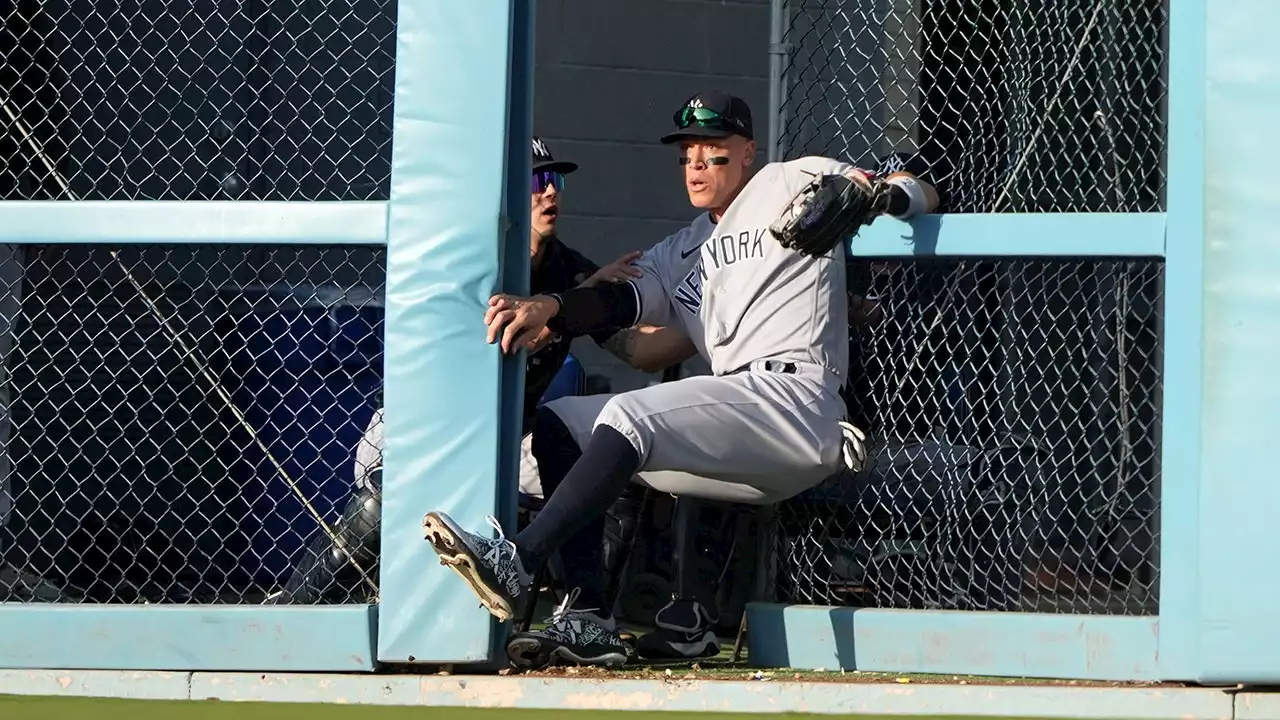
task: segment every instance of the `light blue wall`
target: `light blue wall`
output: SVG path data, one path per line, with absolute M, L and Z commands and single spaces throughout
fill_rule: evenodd
M 489 658 L 491 620 L 462 581 L 439 563 L 423 537 L 422 518 L 430 510 L 445 510 L 466 526 L 486 530 L 485 516 L 494 514 L 497 495 L 501 354 L 486 342 L 482 315 L 491 294 L 499 288 L 507 155 L 509 45 L 513 10 L 511 2 L 457 3 L 405 1 L 400 3 L 392 173 L 388 229 L 386 376 L 386 435 L 382 538 L 381 603 L 378 631 L 379 660 L 391 662 L 481 662 Z
M 1275 130 L 1280 111 L 1280 59 L 1275 38 L 1280 26 L 1280 4 L 1270 0 L 1206 0 L 1204 139 L 1203 419 L 1200 425 L 1199 510 L 1198 614 L 1200 677 L 1204 681 L 1274 683 L 1280 679 L 1280 544 L 1276 531 L 1280 500 L 1280 479 L 1275 450 L 1280 424 L 1280 385 L 1275 374 L 1280 352 L 1280 241 L 1274 214 L 1280 198 L 1275 172 L 1280 156 Z M 1181 421 L 1173 416 L 1165 424 Z
M 512 2 L 476 5 L 400 2 L 392 180 L 389 202 L 307 203 L 255 202 L 11 202 L 0 205 L 0 241 L 16 243 L 114 243 L 387 244 L 386 458 L 381 606 L 303 607 L 213 606 L 156 607 L 0 605 L 0 667 L 371 671 L 377 655 L 385 661 L 484 662 L 492 655 L 492 622 L 463 584 L 439 564 L 421 535 L 423 513 L 437 507 L 478 528 L 498 507 L 499 487 L 514 489 L 514 478 L 499 484 L 499 475 L 514 475 L 513 425 L 520 395 L 520 364 L 485 344 L 481 316 L 489 295 L 500 287 L 519 291 L 527 281 L 527 206 L 530 38 L 528 5 L 515 14 Z M 509 78 L 513 15 L 519 15 L 521 71 Z
M 1205 24 L 1208 11 L 1204 0 L 1171 0 L 1170 4 L 1166 256 L 1164 305 L 1161 484 L 1160 607 L 1160 673 L 1163 678 L 1188 680 L 1197 677 L 1200 658 L 1198 628 L 1201 554 L 1200 511 L 1203 374 L 1203 303 L 1205 220 L 1204 170 L 1205 166 Z

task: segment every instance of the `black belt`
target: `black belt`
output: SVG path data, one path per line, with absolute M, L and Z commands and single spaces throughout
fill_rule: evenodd
M 796 363 L 772 360 L 758 361 L 763 364 L 763 371 L 784 374 L 794 374 L 799 370 Z M 729 373 L 730 375 L 737 374 L 751 370 L 756 363 L 756 361 Z

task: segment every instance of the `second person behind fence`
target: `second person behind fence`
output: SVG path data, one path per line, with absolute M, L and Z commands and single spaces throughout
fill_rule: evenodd
M 383 437 L 383 410 L 379 406 L 355 451 L 354 476 L 356 490 L 331 534 L 319 532 L 283 589 L 273 592 L 266 601 L 273 604 L 296 603 L 371 601 L 374 597 L 360 597 L 360 588 L 376 588 L 376 578 L 370 577 L 378 561 L 381 512 L 381 488 Z M 531 292 L 551 293 L 600 284 L 625 282 L 641 275 L 633 263 L 641 253 L 633 251 L 602 267 L 560 240 L 558 228 L 566 176 L 578 170 L 578 164 L 554 158 L 543 139 L 535 137 L 532 142 L 531 215 L 530 230 Z M 531 453 L 531 432 L 538 407 L 569 356 L 571 338 L 558 336 L 547 329 L 526 345 L 526 374 L 522 421 L 520 493 L 539 500 L 543 494 L 537 464 Z M 644 326 L 623 353 L 619 344 L 610 341 L 613 331 L 591 335 L 597 343 L 641 371 L 656 372 L 691 357 L 696 351 L 687 336 L 678 328 Z

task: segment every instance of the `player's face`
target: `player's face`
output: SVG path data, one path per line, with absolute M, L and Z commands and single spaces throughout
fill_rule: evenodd
M 683 166 L 685 183 L 691 204 L 697 208 L 716 211 L 726 209 L 743 185 L 747 171 L 755 157 L 755 143 L 739 136 L 712 138 L 681 143 L 681 162 Z
M 559 209 L 560 194 L 564 187 L 564 174 L 544 171 L 533 173 L 531 204 L 531 230 L 544 238 L 555 233 Z

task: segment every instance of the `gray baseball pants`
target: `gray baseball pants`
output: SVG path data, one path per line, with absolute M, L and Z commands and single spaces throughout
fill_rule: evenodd
M 838 422 L 846 415 L 834 376 L 817 367 L 800 366 L 790 374 L 760 368 L 725 376 L 695 376 L 623 393 L 566 397 L 547 404 L 572 434 L 579 447 L 584 447 L 597 424 L 610 426 L 632 442 L 641 464 L 634 481 L 658 491 L 718 501 L 762 505 L 779 502 L 815 486 L 839 471 L 843 438 Z

